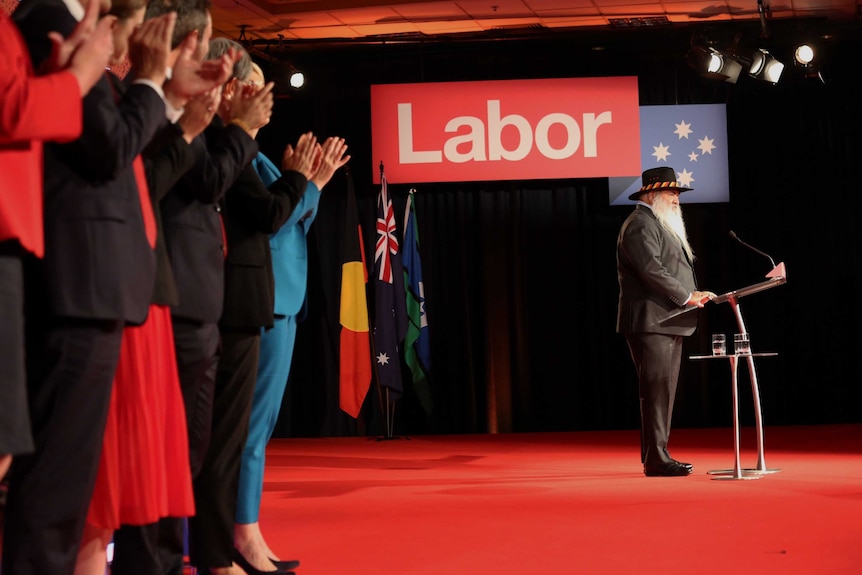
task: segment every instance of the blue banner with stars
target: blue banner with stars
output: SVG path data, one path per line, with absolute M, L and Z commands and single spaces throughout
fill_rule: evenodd
M 676 171 L 678 185 L 693 188 L 684 194 L 683 203 L 725 203 L 729 201 L 729 182 L 726 109 L 725 104 L 700 104 L 692 105 L 640 106 L 640 143 L 642 171 L 656 167 L 671 167 Z M 631 177 L 619 177 L 609 178 L 609 200 L 611 205 L 624 205 L 634 203 L 627 197 L 641 188 L 641 174 L 635 174 Z

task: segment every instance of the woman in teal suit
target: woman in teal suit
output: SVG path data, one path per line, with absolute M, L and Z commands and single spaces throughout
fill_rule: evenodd
M 315 218 L 322 189 L 336 171 L 349 160 L 343 138 L 329 138 L 323 143 L 318 170 L 311 178 L 304 193 L 286 223 L 270 237 L 270 244 L 275 287 L 274 327 L 261 333 L 260 356 L 247 442 L 242 457 L 237 502 L 234 543 L 245 567 L 250 566 L 259 571 L 289 570 L 299 565 L 297 561 L 281 561 L 266 543 L 260 531 L 258 520 L 262 493 L 266 446 L 275 427 L 290 371 L 298 320 L 305 304 L 307 276 L 307 250 L 306 235 Z M 282 175 L 277 167 L 260 152 L 252 162 L 263 183 L 268 186 Z M 263 84 L 263 75 L 255 65 L 249 79 Z

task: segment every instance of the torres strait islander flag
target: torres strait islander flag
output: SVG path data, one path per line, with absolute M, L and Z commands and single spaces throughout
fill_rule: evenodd
M 724 104 L 640 106 L 640 158 L 642 171 L 655 167 L 672 167 L 676 172 L 678 185 L 693 188 L 681 198 L 682 203 L 725 203 L 729 201 L 729 175 L 726 109 Z M 609 199 L 611 205 L 621 205 L 634 203 L 627 196 L 641 188 L 640 172 L 628 178 L 609 178 Z
M 350 416 L 357 418 L 370 386 L 371 378 L 371 358 L 369 332 L 369 321 L 366 294 L 368 275 L 365 263 L 361 227 L 359 222 L 352 178 L 347 176 L 347 194 L 344 218 L 342 254 L 342 271 L 339 319 L 341 326 L 339 356 L 339 407 Z
M 405 209 L 404 229 L 404 238 L 402 248 L 408 327 L 404 343 L 404 360 L 411 372 L 415 391 L 427 415 L 433 412 L 433 403 L 428 380 L 431 363 L 430 350 L 430 337 L 425 304 L 425 293 L 419 249 L 419 235 L 414 203 L 415 190 L 410 189 Z

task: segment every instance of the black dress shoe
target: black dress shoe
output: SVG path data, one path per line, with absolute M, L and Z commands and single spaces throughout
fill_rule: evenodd
M 248 562 L 248 560 L 236 549 L 234 549 L 234 554 L 233 561 L 245 571 L 249 575 L 286 575 L 291 569 L 282 569 L 276 565 L 272 565 L 277 568 L 271 570 L 261 570 L 256 568 Z
M 666 463 L 655 465 L 644 465 L 644 474 L 647 476 L 686 476 L 691 473 L 691 469 L 684 466 L 684 465 L 672 460 Z
M 671 461 L 677 464 L 687 468 L 691 471 L 693 469 L 693 465 L 690 463 L 677 461 L 677 460 L 672 459 Z
M 300 560 L 276 560 L 272 558 L 268 559 L 276 566 L 278 570 L 288 572 L 293 570 L 300 566 Z

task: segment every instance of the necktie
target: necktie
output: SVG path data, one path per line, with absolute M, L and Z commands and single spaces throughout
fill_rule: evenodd
M 222 238 L 222 242 L 223 255 L 226 260 L 228 250 L 228 246 L 226 230 L 224 223 L 223 213 L 220 205 L 216 204 L 215 203 L 214 208 L 218 215 Z
M 145 232 L 148 242 L 152 248 L 155 248 L 157 236 L 157 227 L 145 174 L 143 160 L 139 154 L 133 161 L 133 169 L 137 186 L 142 212 Z

